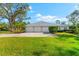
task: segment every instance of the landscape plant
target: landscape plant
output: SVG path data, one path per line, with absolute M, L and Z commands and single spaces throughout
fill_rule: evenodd
M 54 33 L 58 31 L 58 26 L 49 26 L 49 31 L 50 33 Z
M 13 25 L 13 27 L 12 32 L 16 33 L 20 33 L 25 32 L 26 27 L 26 23 L 24 22 L 15 22 Z

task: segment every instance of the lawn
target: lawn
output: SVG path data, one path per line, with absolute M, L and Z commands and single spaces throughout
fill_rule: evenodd
M 59 35 L 56 37 L 6 37 L 0 38 L 0 55 L 5 56 L 70 56 L 75 55 L 73 56 L 77 55 L 76 56 L 78 55 L 79 57 L 79 38 L 74 35 L 65 34 L 61 34 L 61 35 L 57 33 Z
M 0 31 L 0 34 L 14 34 L 12 32 L 8 31 Z

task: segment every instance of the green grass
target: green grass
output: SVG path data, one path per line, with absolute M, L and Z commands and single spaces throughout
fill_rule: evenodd
M 0 34 L 12 34 L 12 32 L 8 31 L 0 31 Z
M 79 42 L 78 37 L 77 37 L 73 35 L 69 35 L 65 34 L 63 35 L 58 35 L 58 37 L 10 37 L 0 38 L 0 55 L 5 56 L 73 56 L 71 55 L 77 56 L 78 55 L 79 57 Z

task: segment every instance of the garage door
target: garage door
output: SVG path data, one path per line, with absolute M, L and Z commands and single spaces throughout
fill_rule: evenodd
M 33 27 L 27 27 L 26 30 L 26 32 L 33 32 Z
M 34 28 L 34 32 L 49 32 L 48 27 L 43 26 L 45 27 L 41 26 L 40 27 L 36 27 Z
M 40 26 L 38 27 L 34 26 L 36 27 L 32 26 L 34 27 L 29 27 L 25 28 L 28 30 L 25 31 L 30 32 L 49 32 L 48 27 L 44 27 Z
M 34 27 L 34 32 L 42 32 L 42 28 L 40 27 Z
M 42 32 L 49 32 L 48 27 L 43 27 L 42 30 Z
M 33 25 L 32 27 L 28 27 L 26 28 L 26 32 L 41 32 L 42 31 L 40 27 L 35 27 L 37 26 L 34 27 Z

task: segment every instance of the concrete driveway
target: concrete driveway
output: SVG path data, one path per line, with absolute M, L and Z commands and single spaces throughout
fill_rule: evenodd
M 56 36 L 54 34 L 46 33 L 20 33 L 18 34 L 0 34 L 0 37 L 49 37 Z

